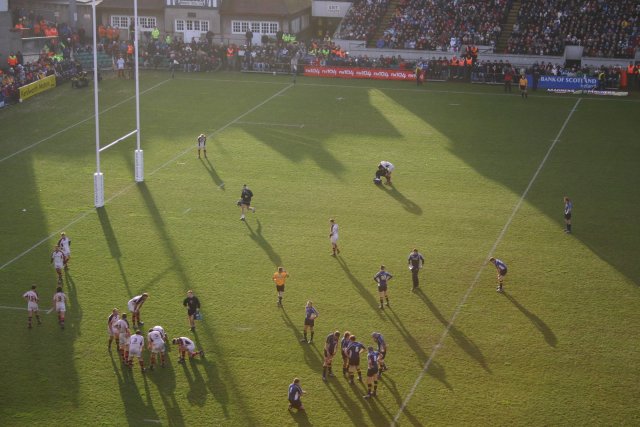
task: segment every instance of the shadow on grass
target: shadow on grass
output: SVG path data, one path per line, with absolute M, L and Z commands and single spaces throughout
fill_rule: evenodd
M 300 426 L 311 426 L 313 425 L 310 421 L 306 412 L 307 411 L 303 411 L 289 410 L 289 414 L 290 414 L 292 420 Z
M 287 131 L 282 128 L 270 127 L 260 127 L 260 132 L 253 133 L 257 140 L 270 147 L 285 157 L 294 162 L 300 162 L 309 157 L 319 166 L 339 178 L 344 174 L 345 168 L 341 161 L 335 157 L 324 147 L 321 140 L 310 138 L 305 131 Z
M 402 205 L 405 210 L 415 215 L 422 215 L 423 211 L 421 207 L 409 199 L 404 196 L 395 186 L 376 185 L 380 190 L 389 195 Z
M 134 378 L 137 372 L 134 372 L 127 367 L 121 364 L 119 357 L 115 360 L 111 351 L 110 355 L 113 371 L 117 379 L 122 402 L 125 410 L 125 415 L 130 426 L 138 426 L 149 422 L 158 423 L 158 415 L 151 402 L 146 405 L 141 396 Z M 147 388 L 145 378 L 145 391 Z
M 482 352 L 478 346 L 454 325 L 449 326 L 449 321 L 446 319 L 435 305 L 420 288 L 417 288 L 414 293 L 418 295 L 442 325 L 449 328 L 449 335 L 459 347 L 463 349 L 466 353 L 478 362 L 486 372 L 491 373 L 491 371 Z
M 225 190 L 222 179 L 220 178 L 211 162 L 210 162 L 208 158 L 202 159 L 201 157 L 200 161 L 210 175 L 213 181 L 219 189 L 223 190 L 224 191 Z
M 101 207 L 96 209 L 98 215 L 105 239 L 108 245 L 111 257 L 116 261 L 129 298 L 133 296 L 121 260 L 122 254 L 119 247 L 118 241 L 113 230 L 106 207 Z
M 521 305 L 513 296 L 506 292 L 502 293 L 517 309 L 521 311 L 542 334 L 544 338 L 548 345 L 555 348 L 557 345 L 557 338 L 551 329 L 546 325 L 544 321 Z
M 348 266 L 347 262 L 339 255 L 335 257 L 335 258 L 338 263 L 343 270 L 347 277 L 356 288 L 356 289 L 361 296 L 371 307 L 378 315 L 380 318 L 384 318 L 379 308 L 378 301 L 352 273 Z
M 383 394 L 387 391 L 392 395 L 395 401 L 398 408 L 402 407 L 403 401 L 400 392 L 399 392 L 395 383 L 388 375 L 384 375 L 379 383 L 379 389 Z M 425 423 L 418 420 L 406 407 L 403 411 L 403 415 L 405 415 L 411 424 L 417 427 L 423 426 Z M 385 410 L 392 420 L 395 416 L 383 405 L 381 405 Z M 384 388 L 380 387 L 384 384 Z
M 165 358 L 166 368 L 156 367 L 156 371 L 147 373 L 147 377 L 155 384 L 164 406 L 168 419 L 168 426 L 174 426 L 181 427 L 185 425 L 183 415 L 175 396 L 176 386 L 175 371 L 171 363 L 168 350 Z
M 403 323 L 391 307 L 387 311 L 392 313 L 387 317 L 402 336 L 404 340 L 410 347 L 418 357 L 418 364 L 423 369 L 429 357 L 417 341 L 406 328 Z M 446 372 L 442 369 L 433 369 L 433 361 L 431 367 L 429 370 L 429 374 L 443 384 L 452 391 L 452 387 L 446 379 Z
M 82 322 L 83 312 L 79 302 L 76 284 L 68 270 L 64 270 L 64 275 L 66 283 L 66 293 L 68 297 L 70 305 L 69 310 L 65 314 L 65 331 L 68 335 L 70 333 L 76 336 L 81 336 L 81 331 L 80 326 Z
M 274 266 L 278 266 L 282 265 L 282 261 L 280 256 L 275 251 L 268 241 L 264 237 L 262 234 L 262 226 L 260 221 L 258 218 L 256 231 L 249 225 L 248 221 L 243 221 L 250 233 L 249 235 L 262 249 L 269 257 Z

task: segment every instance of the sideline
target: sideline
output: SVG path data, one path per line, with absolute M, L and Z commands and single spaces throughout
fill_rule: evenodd
M 9 261 L 6 262 L 0 266 L 0 271 L 29 253 L 61 232 L 68 229 L 73 225 L 83 219 L 90 214 L 96 212 L 95 207 L 86 211 L 64 226 L 38 242 Z M 279 96 L 294 85 L 290 84 L 285 87 L 250 109 L 235 118 L 216 130 L 210 133 L 207 137 L 209 138 L 233 125 L 237 123 L 243 118 L 264 105 L 273 99 Z M 168 165 L 174 163 L 175 161 L 188 153 L 193 151 L 193 145 L 189 147 L 176 155 L 150 172 L 147 176 L 151 176 L 163 169 Z M 105 201 L 105 204 L 109 203 L 135 186 L 137 182 L 132 182 L 123 188 Z
M 37 146 L 57 136 L 94 118 L 96 114 L 94 114 L 89 117 L 69 126 L 50 135 L 43 139 L 25 147 L 5 157 L 0 159 L 0 163 L 1 163 L 21 153 Z M 101 115 L 125 103 L 135 99 L 135 95 L 134 95 L 111 106 L 103 110 L 99 114 Z M 142 95 L 170 81 L 170 79 L 167 79 L 139 93 Z
M 527 195 L 537 178 L 554 148 L 560 140 L 560 138 L 582 99 L 580 97 L 574 105 L 538 167 L 518 201 L 514 207 L 512 212 L 493 245 L 489 251 L 483 263 L 463 297 L 456 307 L 450 321 L 449 321 L 438 342 L 434 347 L 430 355 L 423 368 L 403 402 L 391 423 L 392 427 L 397 424 L 406 407 L 413 396 L 419 384 L 427 372 L 439 349 L 442 348 L 444 341 L 448 336 L 451 329 L 471 293 L 478 283 L 482 272 L 487 265 L 487 261 L 492 255 L 504 237 L 509 227 Z

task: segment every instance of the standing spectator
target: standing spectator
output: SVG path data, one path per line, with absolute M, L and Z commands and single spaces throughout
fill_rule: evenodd
M 139 329 L 130 338 L 129 345 L 129 349 L 128 366 L 131 368 L 133 365 L 133 358 L 137 357 L 141 368 L 141 372 L 144 373 L 145 371 L 143 358 L 142 353 L 144 346 L 144 337 Z
M 289 386 L 288 391 L 288 395 L 289 405 L 288 410 L 291 410 L 293 407 L 299 411 L 304 411 L 305 409 L 301 401 L 301 396 L 306 392 L 302 389 L 300 385 L 300 381 L 298 378 L 294 378 L 292 383 Z
M 199 299 L 194 295 L 192 290 L 189 290 L 186 297 L 183 302 L 183 306 L 187 308 L 188 317 L 191 331 L 195 333 L 195 318 L 197 313 L 199 313 L 200 305 Z
M 255 207 L 251 207 L 251 202 L 253 195 L 253 193 L 246 184 L 244 184 L 242 190 L 238 204 L 241 209 L 241 221 L 245 221 L 245 211 L 250 210 L 255 214 Z
M 418 273 L 423 267 L 424 262 L 424 258 L 422 254 L 418 252 L 418 248 L 414 248 L 412 252 L 408 255 L 408 266 L 412 273 L 412 281 L 413 285 L 412 290 L 418 289 L 419 285 L 419 278 Z
M 156 26 L 152 29 L 151 34 L 152 42 L 154 42 L 154 43 L 159 41 L 160 32 L 157 26 Z
M 207 138 L 205 134 L 200 134 L 197 139 L 198 153 L 198 157 L 200 160 L 201 156 L 201 150 L 203 151 L 205 159 L 206 158 L 207 158 L 206 144 Z
M 66 305 L 67 297 L 63 291 L 62 292 L 62 287 L 58 287 L 55 294 L 53 296 L 53 303 L 58 316 L 58 321 L 61 329 L 64 329 L 65 319 Z
M 496 291 L 502 294 L 503 290 L 503 284 L 504 278 L 507 273 L 507 267 L 505 263 L 501 260 L 494 257 L 492 257 L 488 260 L 497 268 L 497 279 L 498 285 Z
M 331 333 L 326 337 L 324 351 L 323 375 L 322 377 L 323 381 L 326 381 L 327 371 L 329 376 L 332 377 L 334 376 L 332 372 L 332 361 L 337 351 L 339 344 L 340 334 L 339 330 Z
M 368 393 L 363 398 L 368 399 L 377 395 L 377 392 L 379 368 L 378 360 L 379 356 L 378 352 L 371 346 L 368 347 L 367 362 L 367 385 Z
M 522 98 L 526 98 L 528 97 L 527 90 L 528 83 L 527 79 L 525 75 L 521 75 L 519 81 L 519 86 Z
M 134 328 L 138 327 L 142 327 L 145 323 L 140 320 L 140 310 L 142 306 L 149 296 L 146 292 L 142 294 L 134 297 L 128 301 L 128 308 L 132 315 L 132 324 Z
M 276 289 L 278 297 L 277 304 L 280 308 L 282 306 L 283 295 L 285 290 L 285 282 L 289 275 L 287 271 L 282 267 L 278 267 L 278 269 L 273 275 L 272 279 L 276 285 Z
M 165 367 L 165 341 L 161 332 L 153 328 L 148 331 L 148 348 L 151 352 L 150 366 L 150 370 L 154 371 L 154 366 L 156 363 L 156 355 L 159 354 L 158 358 L 161 364 L 161 367 Z
M 386 299 L 386 303 L 387 307 L 391 307 L 390 306 L 387 287 L 388 285 L 388 281 L 393 278 L 392 274 L 386 271 L 384 265 L 381 265 L 379 272 L 377 272 L 373 279 L 377 284 L 378 288 L 380 305 L 380 309 L 384 309 L 383 302 L 383 298 Z
M 108 349 L 110 352 L 114 336 L 118 337 L 117 336 L 118 331 L 116 325 L 120 317 L 118 309 L 114 308 L 108 318 L 107 326 L 109 337 L 108 345 Z
M 123 364 L 128 360 L 128 354 L 129 338 L 130 332 L 129 323 L 127 319 L 127 314 L 123 313 L 120 318 L 115 325 L 116 333 L 116 337 L 118 341 L 118 351 Z
M 350 344 L 348 348 L 347 352 L 349 359 L 349 380 L 350 384 L 354 384 L 354 378 L 356 372 L 358 375 L 358 380 L 362 383 L 362 374 L 360 368 L 360 353 L 364 351 L 364 347 L 357 339 L 355 335 L 351 335 L 349 339 L 350 339 Z
M 347 374 L 349 365 L 349 361 L 348 350 L 351 343 L 350 338 L 351 334 L 349 331 L 345 331 L 342 338 L 340 342 L 341 351 L 343 362 L 343 367 L 342 371 L 343 373 L 343 377 L 347 378 Z
M 195 356 L 199 355 L 201 358 L 204 357 L 204 351 L 200 350 L 201 351 L 195 351 L 195 343 L 190 339 L 186 337 L 181 337 L 175 338 L 172 341 L 173 344 L 177 344 L 179 347 L 179 351 L 180 357 L 177 363 L 185 363 L 186 352 L 190 353 L 189 354 L 189 359 L 193 359 Z
M 41 322 L 39 314 L 39 305 L 38 307 L 39 298 L 38 294 L 36 290 L 36 285 L 32 285 L 31 289 L 23 294 L 23 298 L 29 303 L 27 308 L 28 312 L 28 328 L 31 329 L 32 327 L 32 317 L 35 315 L 38 325 L 41 325 Z
M 245 34 L 246 45 L 249 49 L 250 48 L 252 47 L 253 33 L 251 30 L 252 29 L 248 29 Z
M 125 61 L 124 59 L 121 55 L 116 62 L 117 72 L 117 77 L 120 78 L 125 78 L 124 69 L 125 71 Z
M 71 242 L 71 240 L 67 237 L 65 232 L 61 232 L 61 237 L 58 242 L 58 245 L 62 251 L 64 255 L 64 268 L 68 270 L 68 263 L 70 259 L 71 252 L 70 248 Z
M 572 226 L 571 222 L 573 205 L 572 202 L 568 196 L 564 196 L 564 211 L 565 229 L 565 233 L 569 233 L 568 234 L 572 232 Z
M 306 304 L 305 309 L 305 315 L 303 335 L 304 337 L 300 342 L 308 343 L 312 343 L 314 335 L 314 328 L 315 320 L 319 315 L 318 311 L 313 307 L 313 303 L 309 300 Z M 307 341 L 307 336 L 308 338 L 307 331 L 310 330 L 310 340 Z
M 339 237 L 338 230 L 339 232 L 339 227 L 338 225 L 332 217 L 330 220 L 330 233 L 329 235 L 332 246 L 332 256 L 335 256 L 340 253 L 340 249 L 339 249 L 337 244 Z
M 62 273 L 64 266 L 64 261 L 65 257 L 63 252 L 60 248 L 60 246 L 56 245 L 51 255 L 51 263 L 53 264 L 57 274 L 58 279 L 57 282 L 58 284 L 62 284 L 63 281 L 62 277 Z
M 373 332 L 372 337 L 378 348 L 377 353 L 378 351 L 378 363 L 380 368 L 378 378 L 381 378 L 383 372 L 387 370 L 387 366 L 385 362 L 387 351 L 387 345 L 382 334 L 379 332 Z

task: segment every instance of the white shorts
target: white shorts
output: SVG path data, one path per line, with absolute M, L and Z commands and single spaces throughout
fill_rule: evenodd
M 127 337 L 125 333 L 120 333 L 119 338 L 119 342 L 120 346 L 125 346 L 129 344 L 129 337 Z
M 57 312 L 66 312 L 66 308 L 65 303 L 63 303 L 57 302 L 55 308 Z
M 336 234 L 332 235 L 330 239 L 332 244 L 336 244 L 338 240 L 338 236 L 339 235 Z
M 65 257 L 69 257 L 71 253 L 70 249 L 66 250 L 62 249 L 64 250 L 62 250 Z
M 198 149 L 205 149 L 206 147 L 206 143 L 198 143 Z
M 107 327 L 109 336 L 115 336 L 117 332 L 116 328 L 108 325 Z
M 157 345 L 152 345 L 151 350 L 151 352 L 155 354 L 160 353 L 164 353 L 165 349 L 165 347 L 164 343 L 160 343 Z
M 38 311 L 39 309 L 38 303 L 29 301 L 28 304 L 28 311 Z
M 135 309 L 135 303 L 133 302 L 129 302 L 128 305 L 128 310 L 133 313 Z
M 184 346 L 185 349 L 191 353 L 195 352 L 195 346 L 194 344 L 190 344 L 192 345 Z
M 137 347 L 135 348 L 130 348 L 129 351 L 129 357 L 130 359 L 135 356 L 136 357 L 141 357 L 141 348 Z
M 56 262 L 58 261 L 54 262 L 54 267 L 56 270 L 61 269 L 64 267 L 64 263 L 62 261 L 58 262 Z

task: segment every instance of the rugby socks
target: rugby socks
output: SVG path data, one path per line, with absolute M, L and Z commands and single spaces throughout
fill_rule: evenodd
M 314 334 L 313 330 L 312 332 L 311 330 L 311 334 L 310 336 L 311 338 L 309 342 L 313 342 Z
M 304 341 L 307 341 L 307 332 L 305 331 L 304 333 L 303 331 Z
M 28 328 L 32 328 L 32 317 L 30 317 L 32 316 L 28 317 Z
M 376 396 L 377 392 L 378 381 L 376 380 L 374 380 L 373 392 L 373 396 Z
M 39 314 L 36 313 L 36 318 L 38 326 L 39 325 L 42 323 L 40 318 Z
M 389 307 L 390 305 L 389 298 L 387 297 L 385 297 L 386 301 L 386 305 Z

